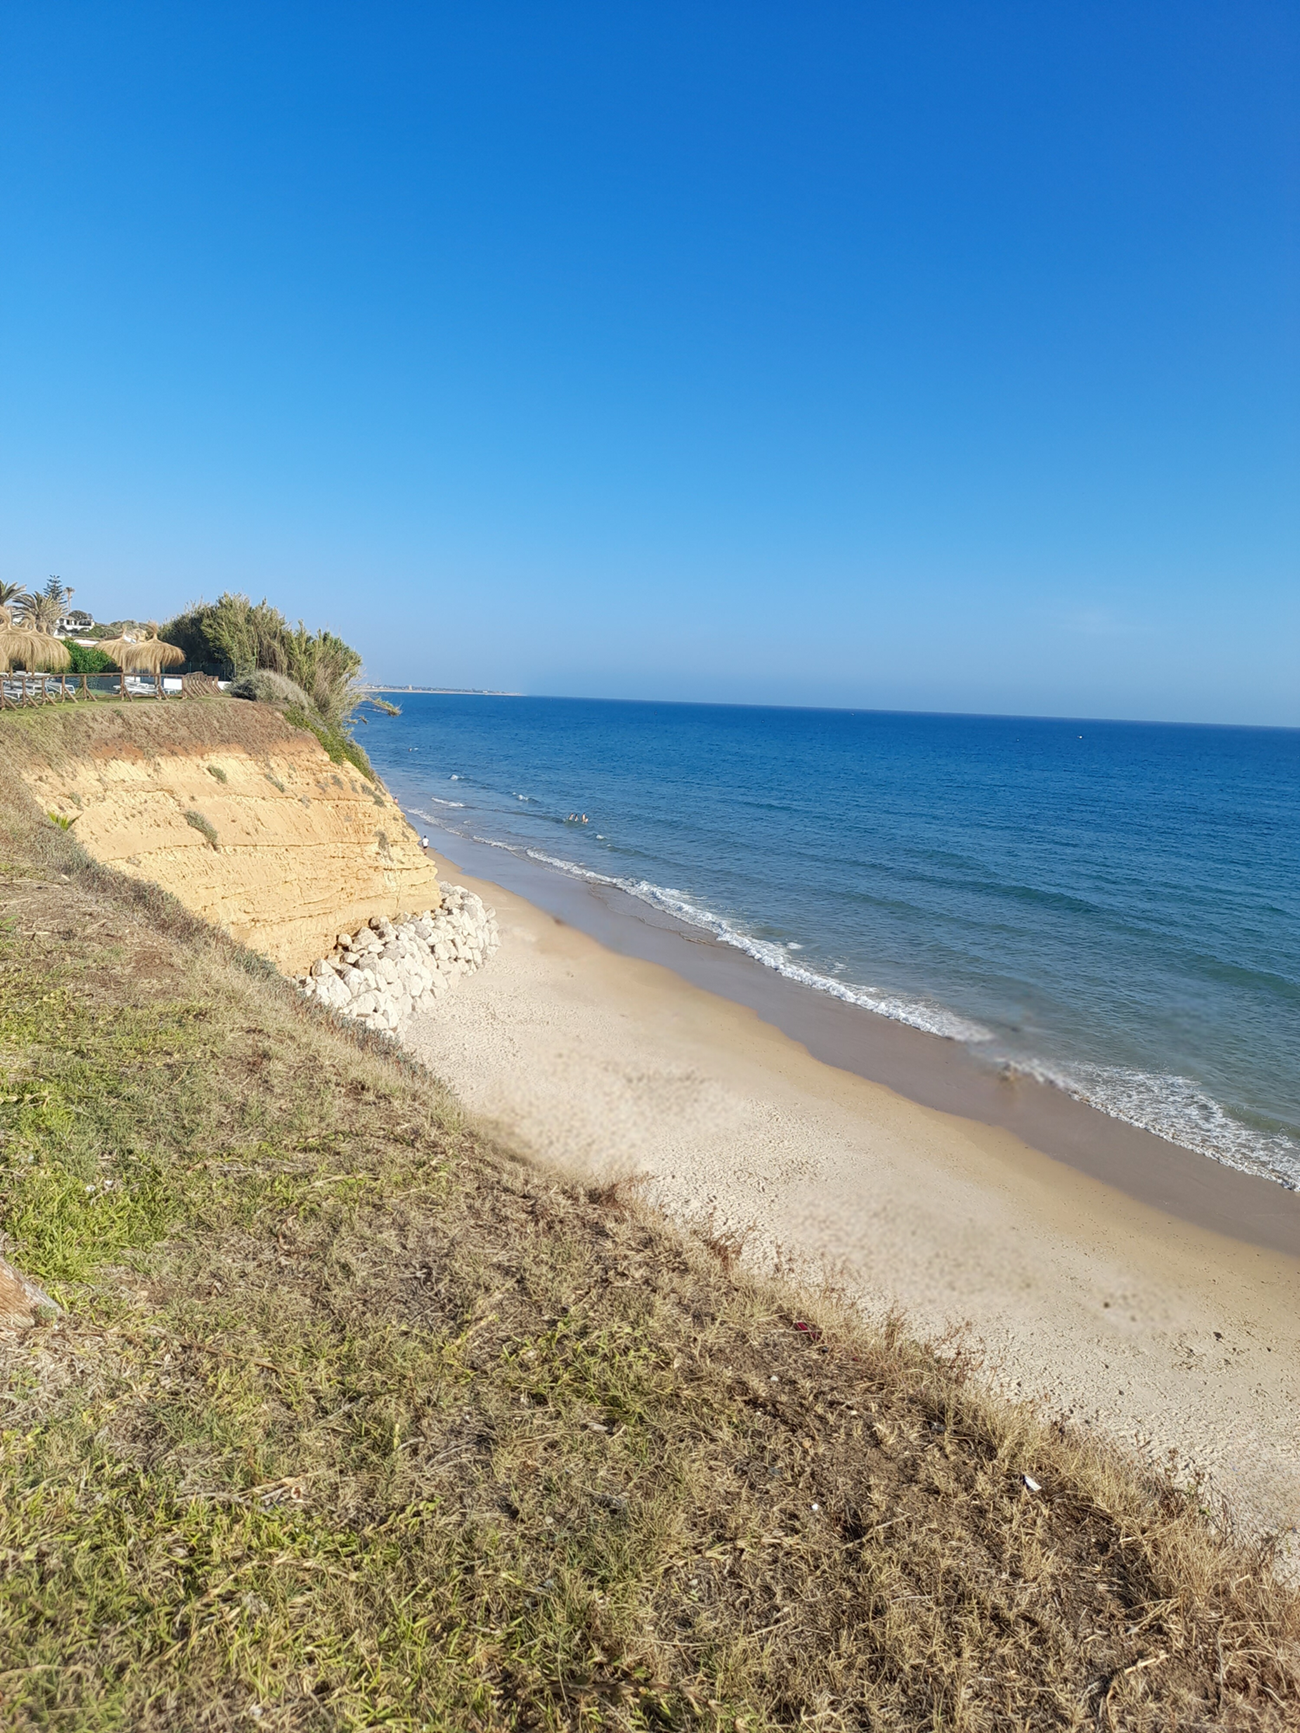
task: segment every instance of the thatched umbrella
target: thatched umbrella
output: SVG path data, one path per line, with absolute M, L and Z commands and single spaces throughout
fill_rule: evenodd
M 186 659 L 183 650 L 158 638 L 156 626 L 151 623 L 147 636 L 139 640 L 126 637 L 101 642 L 99 647 L 126 672 L 148 672 L 153 674 L 157 683 L 157 695 L 162 697 L 162 668 L 179 665 Z
M 36 634 L 12 627 L 0 621 L 0 672 L 9 672 L 17 661 L 26 668 L 30 666 L 29 658 L 36 652 Z
M 46 633 L 12 625 L 12 610 L 0 606 L 0 672 L 8 672 L 19 662 L 26 671 L 49 670 L 60 671 L 66 669 L 71 659 L 66 646 L 59 640 Z
M 129 636 L 123 635 L 118 637 L 99 641 L 96 647 L 102 652 L 123 671 L 120 683 L 120 694 L 123 699 L 127 697 L 126 672 L 135 670 L 134 656 L 139 647 L 137 640 Z
M 30 638 L 28 668 L 64 672 L 72 662 L 70 652 L 64 643 L 50 634 L 42 632 L 24 634 Z
M 21 662 L 26 670 L 62 670 L 67 668 L 71 659 L 69 651 L 62 641 L 46 633 L 12 625 L 8 608 L 0 611 L 0 649 L 1 665 L 8 669 L 16 662 Z
M 8 672 L 11 668 L 14 658 L 22 659 L 22 653 L 25 643 L 20 646 L 16 641 L 26 639 L 27 634 L 16 631 L 12 625 L 13 615 L 12 610 L 8 606 L 0 605 L 0 673 Z

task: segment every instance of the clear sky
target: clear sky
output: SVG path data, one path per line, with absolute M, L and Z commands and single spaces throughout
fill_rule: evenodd
M 380 679 L 567 693 L 1300 724 L 1299 310 L 1300 13 L 1290 0 L 768 3 L 764 0 L 462 0 L 449 4 L 13 0 L 0 11 L 0 576 L 34 584 L 57 572 L 100 617 L 166 615 L 191 598 L 239 588 L 348 636 Z

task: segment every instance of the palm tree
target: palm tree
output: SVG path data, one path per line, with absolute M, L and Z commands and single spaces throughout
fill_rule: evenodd
M 16 612 L 21 623 L 30 630 L 51 635 L 64 612 L 61 587 L 58 596 L 51 594 L 48 587 L 36 594 L 25 594 L 18 599 Z
M 7 583 L 0 580 L 0 608 L 15 605 L 27 594 L 26 586 L 19 583 Z

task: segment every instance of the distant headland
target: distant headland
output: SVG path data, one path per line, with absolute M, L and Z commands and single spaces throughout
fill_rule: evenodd
M 400 684 L 365 683 L 358 686 L 358 690 L 369 693 L 400 692 L 418 694 L 489 696 L 524 696 L 518 692 L 489 689 L 448 688 Z

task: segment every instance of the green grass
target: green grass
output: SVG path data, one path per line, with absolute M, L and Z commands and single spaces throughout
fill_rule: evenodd
M 0 1055 L 39 1050 L 50 1056 L 37 1077 L 0 1069 L 0 1107 L 6 1108 L 3 1177 L 5 1232 L 33 1270 L 39 1268 L 49 1285 L 88 1280 L 103 1261 L 160 1237 L 177 1206 L 174 1172 L 160 1166 L 155 1154 L 162 1074 L 166 1072 L 165 1123 L 175 1121 L 186 1053 L 197 1053 L 191 1026 L 206 1015 L 202 1007 L 115 1007 L 111 1014 L 89 1009 L 65 988 L 33 992 L 45 982 L 11 984 L 0 1018 Z
M 989 1394 L 969 1372 L 894 1329 L 870 1330 L 832 1301 L 742 1279 L 724 1247 L 682 1237 L 617 1189 L 591 1193 L 493 1147 L 464 1125 L 454 1100 L 385 1041 L 348 1030 L 153 889 L 103 871 L 17 797 L 0 804 L 0 1221 L 7 1254 L 66 1310 L 0 1347 L 0 1723 L 7 1729 L 510 1729 L 907 1730 L 1292 1728 L 1300 1711 L 1297 1600 L 1270 1575 L 1268 1549 L 1237 1542 L 1187 1494 Z

